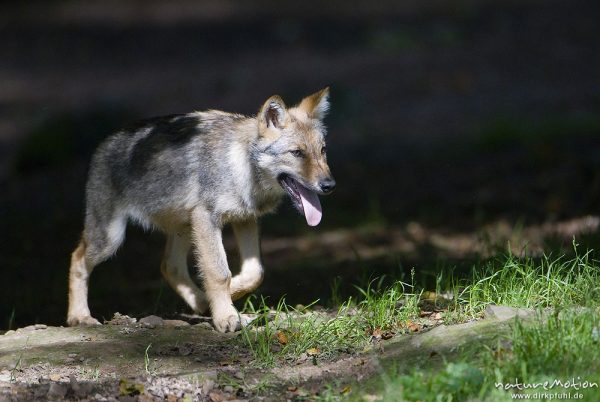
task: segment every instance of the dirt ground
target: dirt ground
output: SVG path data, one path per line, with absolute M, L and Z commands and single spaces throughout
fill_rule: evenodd
M 341 354 L 327 358 L 305 356 L 288 362 L 279 362 L 274 369 L 262 369 L 252 364 L 252 357 L 242 341 L 240 333 L 218 334 L 207 321 L 198 319 L 166 320 L 153 316 L 137 320 L 117 314 L 111 321 L 100 327 L 84 328 L 50 327 L 38 324 L 0 335 L 0 397 L 10 400 L 118 400 L 123 401 L 170 400 L 203 400 L 215 402 L 229 400 L 261 400 L 270 401 L 311 399 L 334 387 L 337 393 L 359 392 L 361 386 L 391 363 L 408 368 L 417 360 L 430 359 L 433 364 L 461 352 L 475 339 L 480 344 L 493 342 L 509 328 L 508 323 L 516 315 L 525 318 L 532 312 L 495 306 L 487 309 L 485 319 L 460 325 L 446 326 L 435 320 L 423 318 L 419 332 L 394 336 L 390 339 L 373 338 L 371 347 L 361 353 Z

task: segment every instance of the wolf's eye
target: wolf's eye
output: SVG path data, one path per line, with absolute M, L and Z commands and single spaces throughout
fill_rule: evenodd
M 325 155 L 326 151 L 326 147 L 324 145 L 321 150 L 321 154 L 324 155 Z
M 298 149 L 289 151 L 294 157 L 299 158 L 303 158 L 304 156 L 304 152 L 302 150 Z

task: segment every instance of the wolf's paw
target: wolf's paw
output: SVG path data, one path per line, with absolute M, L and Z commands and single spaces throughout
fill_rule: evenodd
M 217 316 L 218 315 L 213 315 L 213 324 L 217 331 L 224 333 L 229 332 L 234 332 L 239 330 L 243 327 L 247 326 L 252 320 L 248 317 L 238 313 L 237 311 L 233 310 L 233 313 L 226 314 Z
M 70 326 L 98 326 L 102 324 L 99 321 L 94 318 L 90 316 L 82 316 L 78 317 L 69 317 L 67 320 L 67 324 Z

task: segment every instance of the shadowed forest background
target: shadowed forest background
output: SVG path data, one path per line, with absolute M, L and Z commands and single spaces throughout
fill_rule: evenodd
M 277 1 L 61 2 L 0 3 L 0 330 L 32 323 L 63 324 L 66 316 L 68 264 L 83 225 L 84 189 L 89 160 L 97 144 L 112 132 L 140 118 L 212 108 L 254 115 L 266 98 L 278 93 L 289 105 L 329 84 L 331 88 L 331 111 L 327 119 L 329 163 L 338 184 L 334 195 L 322 198 L 324 217 L 320 226 L 310 229 L 286 199 L 278 214 L 263 219 L 263 256 L 267 277 L 257 292 L 275 303 L 284 294 L 289 303 L 327 302 L 333 285 L 343 294 L 352 293 L 352 285 L 379 276 L 402 278 L 414 267 L 419 281 L 432 281 L 440 264 L 468 271 L 471 261 L 507 251 L 538 255 L 561 246 L 568 252 L 573 236 L 590 248 L 598 245 L 600 196 L 600 6 L 594 1 L 484 1 L 278 2 Z M 126 241 L 116 257 L 96 268 L 91 280 L 90 305 L 94 317 L 109 319 L 115 311 L 136 316 L 150 313 L 173 314 L 187 309 L 162 279 L 159 268 L 164 236 L 129 227 Z M 232 271 L 238 269 L 231 234 L 226 240 Z

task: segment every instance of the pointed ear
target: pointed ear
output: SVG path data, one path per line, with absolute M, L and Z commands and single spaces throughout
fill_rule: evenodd
M 305 111 L 309 117 L 321 120 L 324 118 L 329 108 L 329 87 L 327 87 L 303 99 L 299 105 L 298 104 L 298 109 Z
M 284 125 L 287 115 L 286 107 L 283 101 L 280 96 L 274 95 L 267 100 L 263 105 L 259 113 L 259 121 L 267 127 L 280 128 Z

